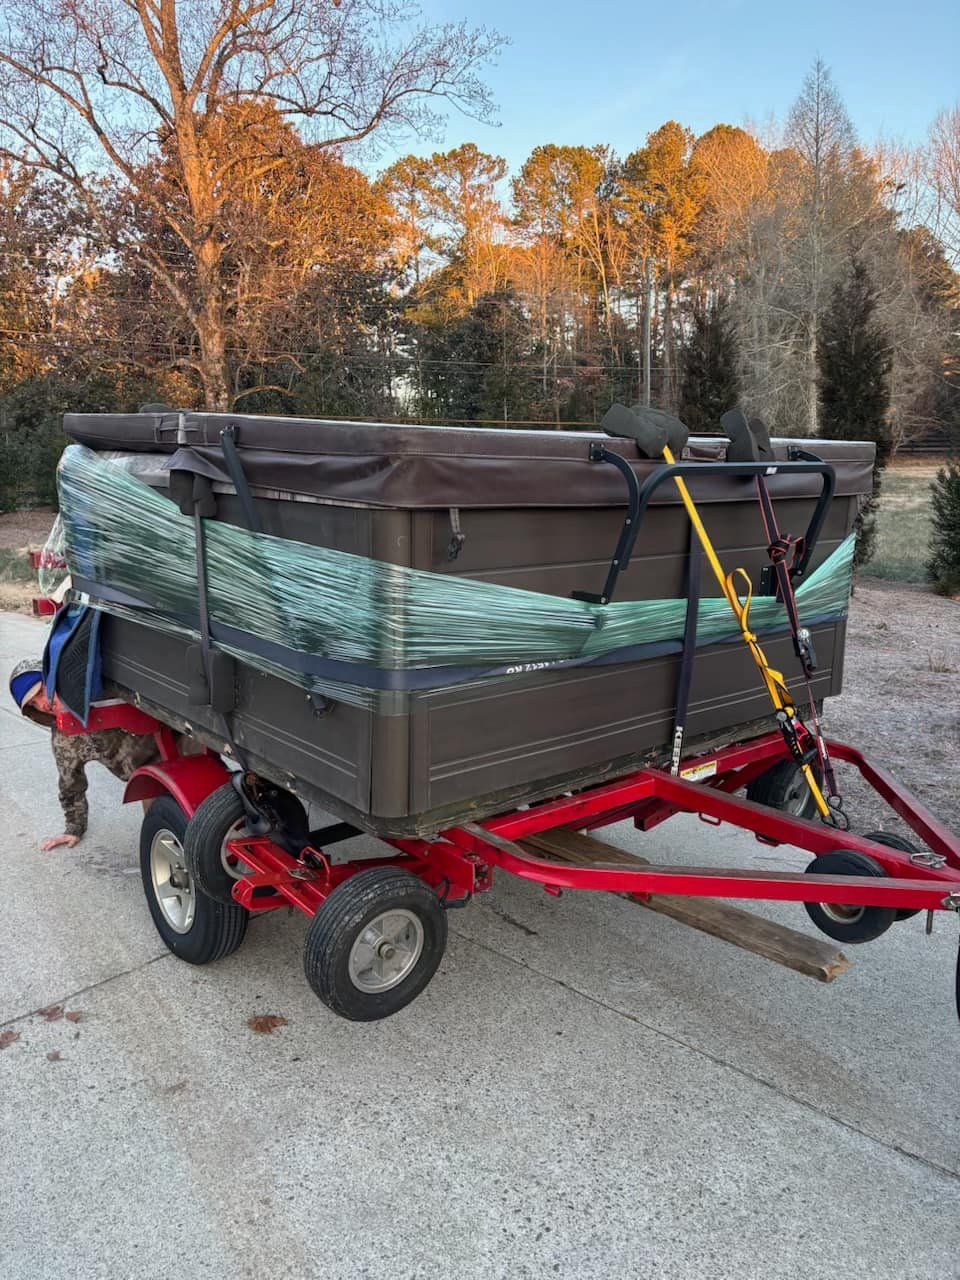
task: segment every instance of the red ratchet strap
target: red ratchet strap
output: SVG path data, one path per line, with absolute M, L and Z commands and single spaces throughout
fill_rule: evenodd
M 808 679 L 816 669 L 816 658 L 809 632 L 801 627 L 792 582 L 792 572 L 802 559 L 805 549 L 804 539 L 783 534 L 778 527 L 772 501 L 764 478 L 758 475 L 756 482 L 762 517 L 768 544 L 767 551 L 777 582 L 777 597 L 783 601 L 787 615 L 796 654 Z
M 795 651 L 800 662 L 805 684 L 813 732 L 827 790 L 827 800 L 837 819 L 846 820 L 833 766 L 817 712 L 810 680 L 817 667 L 816 655 L 809 630 L 801 625 L 796 602 L 791 572 L 801 561 L 805 550 L 804 539 L 791 537 L 779 530 L 772 500 L 764 476 L 756 476 L 756 484 L 763 523 L 768 544 L 767 551 L 777 582 L 777 596 L 784 605 Z

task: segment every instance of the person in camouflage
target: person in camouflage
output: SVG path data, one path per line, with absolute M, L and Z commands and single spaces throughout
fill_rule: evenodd
M 59 779 L 59 798 L 65 819 L 64 832 L 41 841 L 41 849 L 47 850 L 60 846 L 74 847 L 86 833 L 88 816 L 86 764 L 99 763 L 124 782 L 138 768 L 159 758 L 153 736 L 136 734 L 117 729 L 99 730 L 81 734 L 66 734 L 57 729 L 55 714 L 43 687 L 40 662 L 26 659 L 15 667 L 10 678 L 11 692 L 23 715 L 51 730 L 51 742 Z

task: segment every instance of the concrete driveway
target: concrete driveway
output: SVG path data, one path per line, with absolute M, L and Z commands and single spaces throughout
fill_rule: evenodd
M 0 1030 L 20 1037 L 0 1052 L 0 1275 L 15 1280 L 165 1277 L 570 1277 L 742 1278 L 957 1277 L 960 1209 L 960 1035 L 952 1005 L 957 922 L 943 919 L 928 940 L 920 917 L 853 953 L 854 969 L 826 988 L 616 898 L 569 894 L 558 900 L 502 874 L 494 891 L 452 918 L 449 950 L 437 976 L 420 1000 L 384 1024 L 356 1025 L 336 1019 L 312 995 L 300 970 L 304 921 L 281 911 L 255 921 L 239 953 L 205 970 L 179 963 L 160 944 L 144 903 L 135 856 L 139 811 L 119 806 L 119 783 L 92 768 L 91 832 L 77 850 L 39 854 L 37 840 L 61 828 L 47 735 L 18 717 L 4 693 L 0 722 Z M 654 861 L 802 866 L 805 854 L 761 847 L 731 831 L 677 819 L 643 840 Z M 0 614 L 0 669 L 41 648 L 43 628 L 28 618 Z M 270 1012 L 289 1021 L 271 1036 L 252 1033 L 247 1019 Z M 804 928 L 801 908 L 783 907 L 770 914 Z M 48 1021 L 38 1011 L 58 1003 L 77 1018 Z M 608 837 L 628 849 L 640 838 L 624 825 Z

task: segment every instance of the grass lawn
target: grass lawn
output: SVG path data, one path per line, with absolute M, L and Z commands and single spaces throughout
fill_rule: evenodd
M 33 570 L 23 549 L 0 547 L 0 611 L 9 611 L 30 612 L 30 598 L 38 593 L 36 571 Z
M 36 572 L 32 567 L 26 554 L 23 549 L 0 548 L 0 582 L 13 583 L 36 582 Z
M 937 462 L 907 462 L 892 464 L 884 474 L 878 511 L 876 549 L 873 558 L 861 571 L 864 575 L 899 581 L 921 583 L 926 581 L 925 565 L 927 560 L 931 518 L 930 486 L 938 470 Z

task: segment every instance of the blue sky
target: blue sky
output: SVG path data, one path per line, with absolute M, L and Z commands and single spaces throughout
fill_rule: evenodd
M 647 133 L 672 117 L 700 132 L 720 121 L 735 124 L 784 116 L 817 54 L 829 65 L 858 133 L 865 142 L 878 136 L 918 143 L 938 110 L 960 98 L 960 2 L 954 0 L 791 2 L 744 0 L 681 0 L 653 5 L 615 0 L 420 0 L 427 19 L 440 21 L 460 18 L 495 28 L 512 41 L 488 78 L 499 106 L 501 126 L 495 129 L 451 115 L 442 146 L 469 140 L 506 158 L 515 170 L 537 143 L 609 143 L 623 155 L 642 143 Z M 427 141 L 402 148 L 424 152 L 435 148 Z

